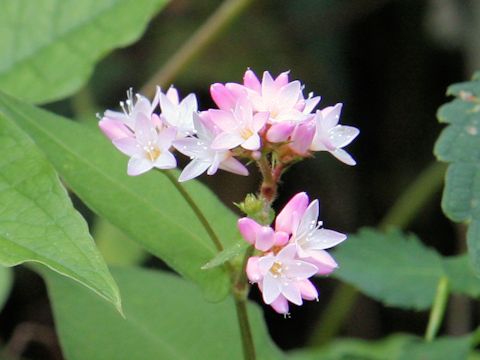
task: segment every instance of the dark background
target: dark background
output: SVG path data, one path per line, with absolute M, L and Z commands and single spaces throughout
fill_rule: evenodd
M 341 123 L 358 127 L 362 133 L 348 149 L 359 164 L 354 167 L 346 166 L 325 153 L 296 165 L 285 174 L 276 205 L 280 208 L 295 192 L 304 191 L 321 202 L 321 218 L 327 227 L 351 234 L 361 227 L 377 225 L 395 200 L 423 169 L 434 161 L 433 145 L 441 129 L 435 116 L 438 107 L 447 100 L 445 90 L 450 83 L 467 80 L 480 65 L 480 2 L 447 0 L 302 0 L 290 1 L 267 0 L 253 2 L 241 16 L 175 79 L 174 83 L 183 96 L 195 91 L 202 110 L 212 106 L 208 91 L 212 82 L 240 82 L 247 66 L 259 74 L 268 69 L 273 75 L 290 69 L 292 79 L 299 79 L 306 85 L 305 94 L 311 91 L 322 96 L 320 108 L 340 102 L 344 103 Z M 99 109 L 116 108 L 128 87 L 140 88 L 221 2 L 217 1 L 175 0 L 153 20 L 142 39 L 133 46 L 115 51 L 100 63 L 83 93 L 94 99 Z M 37 359 L 61 358 L 56 342 L 48 302 L 42 280 L 25 268 L 17 268 L 13 293 L 0 316 L 0 338 L 12 348 L 18 345 L 26 358 Z M 388 308 L 363 296 L 355 305 L 341 331 L 341 335 L 375 339 L 399 331 L 423 334 L 428 314 Z M 332 279 L 321 279 L 316 282 L 321 294 L 319 303 L 311 302 L 300 308 L 292 307 L 292 317 L 286 320 L 269 309 L 265 311 L 271 334 L 280 347 L 287 349 L 303 346 L 338 283 Z M 439 191 L 406 229 L 418 234 L 423 241 L 445 255 L 460 253 L 463 246 L 462 231 L 444 218 L 439 205 L 441 195 Z M 202 177 L 228 204 L 239 201 L 258 186 L 258 177 L 245 178 L 223 173 L 211 178 Z M 63 102 L 47 105 L 51 110 L 74 117 L 79 107 L 78 96 Z M 444 333 L 456 334 L 468 331 L 470 320 L 454 321 L 447 317 Z M 455 301 L 469 308 L 469 317 L 475 314 L 463 298 Z M 79 208 L 90 221 L 94 217 L 79 203 Z M 147 259 L 146 266 L 162 266 L 158 261 Z M 258 292 L 254 290 L 251 297 L 258 300 Z

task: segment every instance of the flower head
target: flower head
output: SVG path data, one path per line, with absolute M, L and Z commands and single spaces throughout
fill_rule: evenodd
M 190 94 L 182 100 L 180 102 L 177 88 L 176 90 L 172 85 L 164 95 L 158 87 L 157 89 L 161 110 L 161 118 L 168 126 L 173 127 L 177 130 L 177 138 L 182 138 L 195 133 L 195 128 L 193 118 L 198 109 L 197 100 L 195 94 Z

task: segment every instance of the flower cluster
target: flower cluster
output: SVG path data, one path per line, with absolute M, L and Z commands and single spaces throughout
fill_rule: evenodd
M 309 279 L 314 275 L 327 275 L 334 271 L 337 266 L 336 262 L 325 250 L 335 246 L 346 239 L 346 235 L 332 230 L 322 228 L 322 222 L 318 222 L 319 206 L 318 199 L 310 203 L 307 194 L 302 192 L 295 195 L 286 205 L 276 218 L 274 228 L 261 225 L 247 216 L 238 220 L 238 227 L 244 239 L 261 252 L 261 256 L 253 256 L 249 258 L 246 269 L 248 278 L 252 283 L 256 283 L 262 292 L 264 302 L 272 306 L 278 313 L 287 314 L 289 310 L 288 301 L 302 306 L 303 300 L 317 300 L 318 294 L 316 289 Z
M 338 125 L 342 104 L 315 110 L 321 98 L 310 94 L 305 98 L 300 81 L 289 81 L 289 72 L 284 72 L 273 78 L 269 72 L 264 72 L 261 81 L 252 70 L 246 70 L 242 83 L 212 84 L 209 92 L 218 108 L 199 111 L 196 96 L 191 93 L 182 100 L 174 86 L 164 93 L 158 87 L 153 102 L 129 90 L 127 102 L 121 102 L 122 112 L 107 110 L 99 123 L 100 128 L 119 150 L 130 157 L 127 174 L 138 175 L 155 168 L 162 169 L 176 168 L 178 162 L 172 152 L 178 151 L 191 159 L 180 174 L 179 182 L 192 179 L 204 173 L 212 175 L 221 169 L 240 175 L 248 175 L 248 170 L 240 160 L 257 163 L 263 176 L 263 180 L 258 197 L 250 194 L 238 207 L 248 215 L 238 220 L 238 227 L 244 239 L 256 249 L 253 256 L 249 257 L 245 271 L 250 282 L 258 284 L 265 303 L 271 305 L 277 313 L 288 314 L 290 302 L 300 306 L 306 300 L 315 300 L 318 296 L 317 290 L 309 279 L 315 275 L 329 275 L 338 265 L 326 250 L 345 240 L 345 234 L 323 228 L 318 220 L 319 204 L 317 200 L 310 202 L 308 196 L 302 192 L 294 196 L 277 216 L 273 227 L 268 225 L 273 217 L 272 203 L 275 199 L 281 175 L 294 162 L 310 156 L 317 151 L 327 151 L 347 165 L 355 165 L 355 160 L 343 149 L 360 133 L 356 127 Z
M 243 83 L 212 84 L 210 91 L 217 108 L 198 112 L 197 97 L 192 93 L 180 101 L 177 90 L 172 87 L 164 94 L 159 87 L 152 102 L 138 93 L 135 97 L 130 89 L 126 102 L 121 102 L 122 112 L 107 110 L 99 123 L 100 128 L 119 150 L 130 157 L 128 168 L 128 175 L 139 175 L 153 168 L 164 169 L 176 168 L 177 163 L 172 151 L 176 150 L 192 159 L 182 172 L 178 181 L 185 181 L 196 177 L 205 172 L 209 175 L 215 174 L 219 168 L 240 175 L 248 175 L 248 170 L 238 159 L 257 160 L 263 154 L 271 154 L 277 162 L 285 166 L 316 151 L 327 151 L 346 164 L 354 165 L 355 161 L 344 149 L 360 132 L 354 127 L 338 125 L 342 104 L 314 111 L 321 98 L 311 95 L 305 98 L 302 84 L 298 81 L 290 81 L 288 72 L 284 72 L 274 78 L 266 71 L 260 81 L 253 71 L 247 70 L 244 75 Z

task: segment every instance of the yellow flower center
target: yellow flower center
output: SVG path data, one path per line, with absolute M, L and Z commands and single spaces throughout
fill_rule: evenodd
M 281 262 L 274 262 L 269 271 L 275 276 L 280 276 L 282 272 L 282 266 Z
M 145 149 L 148 159 L 153 162 L 154 161 L 161 155 L 161 153 L 160 149 L 157 148 L 159 147 L 149 147 Z
M 252 136 L 253 134 L 253 132 L 251 130 L 247 129 L 242 129 L 240 133 L 241 137 L 246 140 Z

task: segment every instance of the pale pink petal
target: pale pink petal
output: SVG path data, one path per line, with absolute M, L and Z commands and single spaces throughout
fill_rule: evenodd
M 294 232 L 298 226 L 298 225 L 303 214 L 307 208 L 309 201 L 308 195 L 304 191 L 295 195 L 284 207 L 281 212 L 277 215 L 276 219 L 275 226 L 276 231 L 282 231 L 290 234 Z
M 217 135 L 211 145 L 211 148 L 215 150 L 223 150 L 232 149 L 238 146 L 244 142 L 244 140 L 240 135 L 224 132 L 218 135 Z
M 184 139 L 175 140 L 172 144 L 178 151 L 185 155 L 193 158 L 201 156 L 205 151 L 203 142 L 196 138 L 182 138 Z
M 107 118 L 109 119 L 118 121 L 126 123 L 129 125 L 129 120 L 127 115 L 123 112 L 114 111 L 110 110 L 106 110 L 104 113 L 104 117 L 102 118 Z
M 276 86 L 280 88 L 281 87 L 287 85 L 289 82 L 289 72 L 291 71 L 285 71 L 278 75 L 275 81 Z
M 320 101 L 321 99 L 320 95 L 315 97 L 309 98 L 305 100 L 305 106 L 303 110 L 303 113 L 306 114 L 310 114 Z
M 274 235 L 274 245 L 277 246 L 283 246 L 287 244 L 289 239 L 289 234 L 285 233 L 287 232 L 280 231 L 276 231 Z
M 110 140 L 114 140 L 123 138 L 128 137 L 132 137 L 133 135 L 132 131 L 121 121 L 120 121 L 105 117 L 103 117 L 99 122 L 99 126 L 102 131 Z
M 300 155 L 304 155 L 307 152 L 311 145 L 315 134 L 315 121 L 309 121 L 298 125 L 295 129 L 292 135 L 292 141 L 290 144 L 290 148 Z
M 332 230 L 326 229 L 318 229 L 311 235 L 309 241 L 308 245 L 308 249 L 315 250 L 322 250 L 331 248 L 344 241 L 347 237 L 346 235 Z
M 327 252 L 323 250 L 319 250 L 317 251 L 309 251 L 308 253 L 309 257 L 301 260 L 303 260 L 311 263 L 317 267 L 317 275 L 328 275 L 334 271 L 338 266 L 338 265 L 331 255 Z
M 198 109 L 197 100 L 195 94 L 191 93 L 185 97 L 181 102 L 181 104 L 184 108 L 187 113 L 192 113 L 197 111 Z
M 126 137 L 118 139 L 112 141 L 115 147 L 123 153 L 129 156 L 133 156 L 135 154 L 140 150 L 138 146 L 137 141 L 132 137 Z
M 171 152 L 167 151 L 163 151 L 160 155 L 154 162 L 154 167 L 161 169 L 171 169 L 176 167 L 177 165 L 176 160 L 174 156 Z
M 255 74 L 252 70 L 248 69 L 245 73 L 243 79 L 244 85 L 248 88 L 257 92 L 261 92 L 261 84 L 259 80 Z
M 275 256 L 274 256 L 270 254 L 260 258 L 258 262 L 258 266 L 260 270 L 263 275 L 267 274 L 275 261 Z
M 291 277 L 295 278 L 298 280 L 302 280 L 310 277 L 317 273 L 318 268 L 314 265 L 305 261 L 299 260 L 294 260 L 289 262 L 288 271 L 288 276 Z
M 189 180 L 190 180 L 200 175 L 205 172 L 210 165 L 210 163 L 205 161 L 202 161 L 198 159 L 194 159 L 184 168 L 178 180 L 179 182 L 183 182 Z
M 277 313 L 282 314 L 288 314 L 289 310 L 289 307 L 288 302 L 283 295 L 279 295 L 276 300 L 271 303 L 270 305 Z
M 295 285 L 294 283 L 284 283 L 286 284 L 282 284 L 281 294 L 288 300 L 293 303 L 297 305 L 302 305 L 303 301 L 302 300 L 301 294 L 299 290 Z
M 308 233 L 311 229 L 315 227 L 317 223 L 319 212 L 319 205 L 318 200 L 313 200 L 307 208 L 302 217 L 298 227 L 294 233 L 295 237 L 301 237 Z
M 224 85 L 219 83 L 216 83 L 211 85 L 210 89 L 210 93 L 213 100 L 220 110 L 230 110 L 235 108 L 236 100 L 228 89 Z
M 274 244 L 275 241 L 273 229 L 267 226 L 262 226 L 256 233 L 256 235 L 255 248 L 262 251 L 269 251 Z
M 269 305 L 274 301 L 276 300 L 279 295 L 280 295 L 281 291 L 279 284 L 279 282 L 273 276 L 270 272 L 267 272 L 264 277 L 263 280 L 263 299 L 265 303 Z M 259 264 L 260 266 L 260 261 Z
M 263 72 L 262 84 L 261 82 L 262 90 L 262 95 L 266 101 L 270 101 L 273 98 L 277 91 L 277 87 L 276 87 L 273 79 L 268 71 Z
M 297 252 L 297 246 L 294 244 L 290 244 L 285 247 L 277 254 L 277 258 L 282 262 L 291 261 L 296 256 Z
M 253 125 L 252 127 L 253 131 L 258 133 L 265 125 L 267 122 L 269 118 L 269 113 L 267 112 L 257 112 L 253 117 Z
M 258 266 L 258 263 L 259 257 L 250 257 L 247 262 L 246 269 L 246 273 L 248 278 L 250 282 L 255 283 L 259 282 L 263 277 Z
M 343 104 L 341 103 L 337 103 L 336 105 L 327 107 L 326 108 L 321 110 L 323 118 L 323 124 L 324 129 L 328 129 L 332 128 L 338 124 L 339 119 Z
M 341 148 L 347 145 L 353 141 L 358 135 L 360 131 L 356 127 L 338 125 L 329 131 L 329 136 L 330 140 L 333 146 L 337 148 Z
M 300 292 L 303 299 L 308 300 L 313 300 L 318 299 L 318 294 L 317 290 L 310 280 L 306 279 L 304 280 L 296 283 L 297 286 Z
M 344 163 L 348 165 L 352 166 L 356 165 L 356 162 L 345 150 L 341 149 L 337 149 L 335 150 L 330 152 L 331 154 Z
M 128 165 L 127 174 L 131 176 L 136 176 L 146 172 L 152 169 L 153 167 L 153 163 L 144 158 L 137 157 L 133 157 L 129 159 Z
M 238 175 L 247 176 L 249 173 L 247 168 L 239 161 L 231 156 L 229 156 L 224 160 L 220 163 L 219 167 L 224 170 Z
M 238 124 L 231 111 L 227 111 L 214 109 L 210 109 L 208 112 L 210 118 L 221 130 L 229 132 L 238 127 Z
M 301 85 L 299 81 L 294 81 L 287 84 L 286 86 L 282 87 L 280 92 L 278 96 L 280 103 L 282 107 L 287 109 L 289 108 L 293 108 L 298 101 L 300 97 L 301 93 Z
M 247 217 L 245 217 L 238 220 L 237 225 L 240 232 L 244 239 L 251 244 L 255 244 L 256 238 L 257 240 L 257 235 L 263 227 L 253 220 Z
M 275 143 L 287 141 L 288 138 L 292 133 L 296 125 L 292 122 L 281 122 L 279 123 L 273 124 L 268 130 L 266 136 L 268 141 Z
M 207 175 L 214 175 L 217 171 L 219 167 L 221 159 L 220 155 L 219 157 L 219 152 L 216 152 L 211 163 L 211 165 L 208 169 L 207 171 Z
M 166 93 L 166 98 L 174 105 L 178 105 L 179 103 L 179 97 L 177 89 L 176 89 L 172 86 L 170 86 Z
M 260 136 L 256 133 L 255 133 L 243 142 L 241 144 L 242 147 L 248 150 L 257 150 L 260 148 L 261 144 Z
M 159 132 L 157 138 L 157 142 L 162 150 L 166 150 L 170 148 L 176 136 L 176 132 L 177 132 L 175 128 L 164 128 L 163 130 Z

